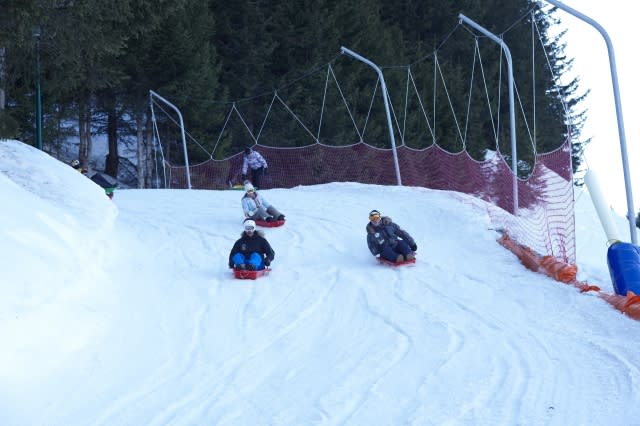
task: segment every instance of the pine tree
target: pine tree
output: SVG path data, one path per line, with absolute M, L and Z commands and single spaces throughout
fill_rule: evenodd
M 405 0 L 301 0 L 273 3 L 265 0 L 151 1 L 116 0 L 102 3 L 96 0 L 43 2 L 4 0 L 10 13 L 0 16 L 0 39 L 5 51 L 5 93 L 8 106 L 0 120 L 18 122 L 16 133 L 28 141 L 33 135 L 34 48 L 31 27 L 41 26 L 42 82 L 47 141 L 66 138 L 64 122 L 73 114 L 80 123 L 83 161 L 89 156 L 92 129 L 109 129 L 110 149 L 108 162 L 110 173 L 117 173 L 119 133 L 137 135 L 142 161 L 149 148 L 142 139 L 150 130 L 147 120 L 149 90 L 155 90 L 179 106 L 184 115 L 188 132 L 203 147 L 190 149 L 194 162 L 208 157 L 225 158 L 252 144 L 260 132 L 260 143 L 279 145 L 304 145 L 313 142 L 316 132 L 323 143 L 342 145 L 364 140 L 380 147 L 388 147 L 388 128 L 377 74 L 371 67 L 338 52 L 343 45 L 382 66 L 394 114 L 401 114 L 407 102 L 407 117 L 394 116 L 403 125 L 394 126 L 396 140 L 419 149 L 435 143 L 454 153 L 465 149 L 478 160 L 497 144 L 503 153 L 510 154 L 508 89 L 504 53 L 496 44 L 459 23 L 460 12 L 504 39 L 512 52 L 518 97 L 526 107 L 517 113 L 518 157 L 523 160 L 523 174 L 530 167 L 534 153 L 553 150 L 569 136 L 573 141 L 574 171 L 579 166 L 585 141 L 578 141 L 585 113 L 578 110 L 585 95 L 574 80 L 561 85 L 559 78 L 570 69 L 571 61 L 564 54 L 561 35 L 551 40 L 548 30 L 558 23 L 552 12 L 542 12 L 536 1 L 464 0 L 434 3 Z M 246 122 L 232 116 L 225 133 L 218 134 L 232 101 Z M 330 79 L 325 98 L 323 89 L 328 72 L 335 73 L 341 87 Z M 410 72 L 417 89 L 407 92 L 407 77 Z M 473 68 L 482 59 L 484 77 Z M 289 107 L 309 130 L 291 117 Z M 532 49 L 532 31 L 535 35 L 538 47 Z M 319 110 L 324 107 L 323 123 L 319 122 Z M 286 107 L 274 100 L 276 92 Z

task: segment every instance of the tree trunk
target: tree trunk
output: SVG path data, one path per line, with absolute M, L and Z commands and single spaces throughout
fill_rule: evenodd
M 78 121 L 79 133 L 79 149 L 78 158 L 83 169 L 88 169 L 89 155 L 90 151 L 89 150 L 90 131 L 87 130 L 91 128 L 88 124 L 89 118 L 89 110 L 87 97 L 85 97 L 80 100 L 78 107 L 78 115 L 79 123 Z
M 5 48 L 0 48 L 0 110 L 5 110 L 5 92 L 3 88 L 5 79 L 5 67 L 4 63 L 5 53 Z
M 108 152 L 105 163 L 105 173 L 116 178 L 118 177 L 119 154 L 118 150 L 117 127 L 118 117 L 115 103 L 110 102 L 108 109 L 107 120 Z

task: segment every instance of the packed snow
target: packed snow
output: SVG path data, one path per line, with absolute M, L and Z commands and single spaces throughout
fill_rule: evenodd
M 283 228 L 261 228 L 276 253 L 270 274 L 256 280 L 235 280 L 227 264 L 231 247 L 242 231 L 241 191 L 169 190 L 117 190 L 111 201 L 98 186 L 72 168 L 27 145 L 14 141 L 0 141 L 1 242 L 2 278 L 0 290 L 0 424 L 5 425 L 521 425 L 640 425 L 640 323 L 621 314 L 601 298 L 526 269 L 511 252 L 499 245 L 485 207 L 463 194 L 419 188 L 340 183 L 260 191 L 287 217 Z M 578 278 L 612 293 L 606 261 L 607 240 L 586 192 L 576 188 L 576 214 Z M 366 247 L 365 226 L 372 208 L 390 217 L 417 240 L 416 265 L 395 268 L 379 264 Z M 628 222 L 617 217 L 622 236 Z

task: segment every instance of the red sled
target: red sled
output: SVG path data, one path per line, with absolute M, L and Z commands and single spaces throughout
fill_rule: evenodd
M 268 274 L 271 270 L 271 269 L 267 267 L 261 270 L 250 270 L 234 269 L 233 271 L 235 279 L 249 279 L 254 280 L 258 278 Z
M 393 262 L 386 259 L 378 255 L 377 259 L 378 259 L 379 263 L 387 265 L 393 267 L 397 267 L 405 265 L 415 264 L 416 262 L 416 258 L 414 257 L 413 259 L 402 261 L 404 262 Z
M 269 221 L 261 220 L 255 220 L 255 222 L 257 226 L 266 227 L 279 227 L 283 225 L 284 225 L 285 221 L 284 219 L 280 220 Z

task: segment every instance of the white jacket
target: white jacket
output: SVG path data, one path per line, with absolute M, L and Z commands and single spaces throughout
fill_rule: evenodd
M 244 175 L 246 175 L 249 167 L 253 170 L 257 169 L 262 167 L 266 169 L 268 166 L 266 161 L 259 152 L 255 151 L 251 151 L 250 155 L 245 155 L 243 160 L 242 173 Z
M 245 194 L 241 200 L 242 207 L 245 215 L 247 217 L 253 216 L 261 205 L 265 210 L 269 208 L 272 205 L 264 199 L 260 194 L 256 192 L 256 197 L 255 199 Z

